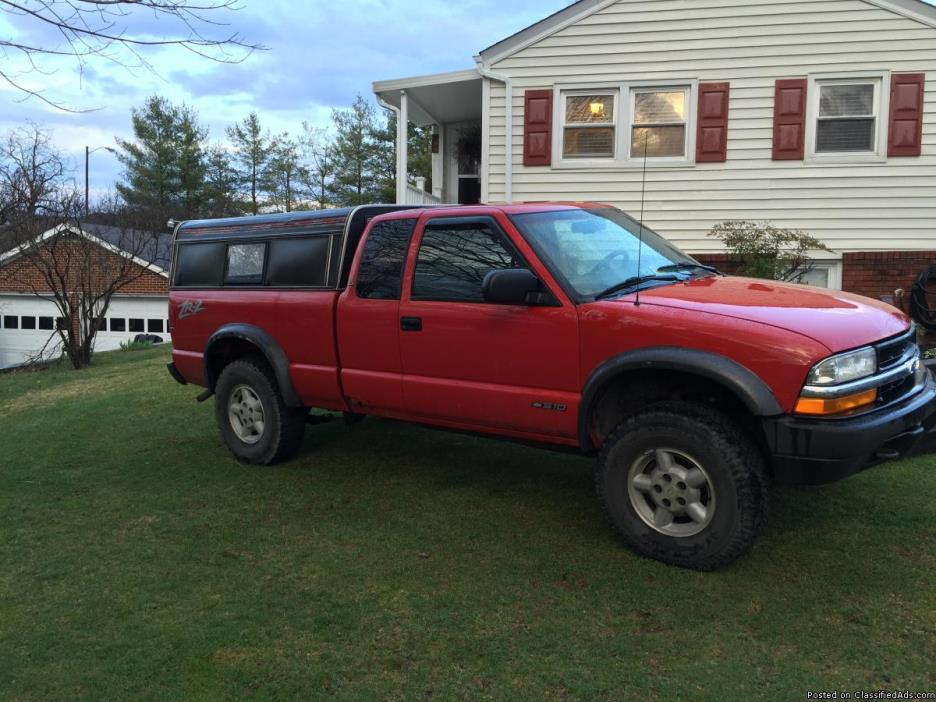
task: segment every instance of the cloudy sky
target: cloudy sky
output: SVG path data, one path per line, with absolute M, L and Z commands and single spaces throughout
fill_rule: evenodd
M 196 108 L 214 140 L 224 139 L 224 128 L 255 110 L 273 131 L 297 131 L 303 120 L 327 124 L 332 108 L 348 106 L 359 92 L 369 97 L 371 81 L 473 67 L 476 52 L 568 4 L 567 0 L 463 0 L 459 3 L 431 0 L 240 0 L 243 9 L 222 16 L 231 26 L 216 32 L 238 31 L 246 40 L 269 47 L 237 65 L 217 64 L 180 49 L 153 49 L 144 55 L 157 71 L 124 67 L 105 59 L 92 59 L 80 70 L 73 59 L 46 60 L 42 65 L 46 74 L 27 72 L 14 53 L 0 54 L 3 71 L 20 70 L 21 82 L 71 107 L 96 109 L 82 114 L 62 113 L 34 98 L 22 102 L 22 95 L 0 81 L 0 133 L 31 120 L 52 130 L 55 143 L 73 159 L 73 166 L 83 168 L 83 148 L 113 145 L 115 136 L 130 136 L 130 110 L 155 92 Z M 0 13 L 0 39 L 14 39 L 50 48 L 60 48 L 63 39 L 30 19 Z M 101 150 L 91 156 L 91 182 L 94 192 L 106 190 L 119 174 L 119 166 L 111 154 Z M 157 36 L 175 33 L 176 25 L 143 12 L 129 18 L 132 31 Z
M 0 133 L 31 120 L 52 130 L 55 143 L 72 158 L 76 170 L 83 167 L 83 147 L 113 146 L 115 136 L 129 137 L 131 107 L 140 105 L 147 96 L 157 93 L 194 107 L 210 130 L 211 139 L 224 140 L 224 128 L 256 109 L 263 123 L 275 132 L 297 131 L 302 121 L 327 124 L 332 108 L 348 106 L 358 93 L 370 96 L 371 81 L 473 67 L 473 56 L 485 47 L 569 4 L 569 0 L 417 0 L 238 0 L 243 9 L 212 18 L 230 24 L 216 29 L 219 35 L 236 30 L 247 40 L 269 48 L 236 65 L 214 63 L 177 48 L 154 49 L 144 54 L 156 73 L 101 58 L 89 60 L 80 70 L 73 59 L 44 60 L 41 73 L 29 70 L 14 52 L 0 50 L 0 71 L 19 75 L 22 83 L 70 106 L 94 110 L 79 115 L 58 111 L 36 99 L 22 100 L 23 96 L 0 79 Z M 63 48 L 62 38 L 52 28 L 39 26 L 33 19 L 13 16 L 0 10 L 0 41 L 13 40 L 55 49 Z M 178 36 L 178 25 L 137 10 L 126 22 L 130 32 L 143 37 Z M 114 156 L 103 150 L 92 155 L 91 182 L 95 193 L 106 192 L 120 173 Z

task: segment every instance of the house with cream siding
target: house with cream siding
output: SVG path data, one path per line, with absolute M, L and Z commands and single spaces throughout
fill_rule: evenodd
M 915 274 L 936 260 L 936 7 L 920 0 L 581 0 L 480 52 L 471 70 L 373 83 L 379 102 L 398 113 L 403 137 L 398 139 L 398 201 L 413 204 L 565 200 L 604 201 L 638 215 L 644 187 L 644 221 L 690 254 L 717 263 L 725 260 L 718 241 L 706 235 L 715 223 L 735 219 L 761 220 L 813 233 L 834 251 L 823 255 L 807 282 L 879 296 L 910 285 Z M 408 178 L 405 130 L 407 121 L 434 129 L 432 187 Z

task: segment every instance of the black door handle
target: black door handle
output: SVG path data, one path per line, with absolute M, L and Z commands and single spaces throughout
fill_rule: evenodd
M 400 321 L 400 327 L 403 332 L 418 332 L 422 331 L 422 319 L 419 317 L 402 317 Z

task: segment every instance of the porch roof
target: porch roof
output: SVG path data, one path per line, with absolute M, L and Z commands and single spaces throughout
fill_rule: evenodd
M 482 113 L 482 78 L 476 69 L 373 82 L 373 91 L 381 100 L 396 107 L 401 105 L 401 91 L 406 91 L 408 98 L 408 111 L 409 121 L 420 126 L 427 126 L 434 123 L 448 123 L 481 119 Z

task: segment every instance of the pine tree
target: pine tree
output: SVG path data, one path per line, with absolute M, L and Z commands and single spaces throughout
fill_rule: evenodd
M 269 193 L 271 204 L 279 211 L 289 212 L 295 209 L 303 193 L 304 184 L 308 179 L 308 171 L 300 161 L 300 151 L 298 142 L 290 137 L 288 133 L 284 133 L 275 140 L 262 175 L 262 184 L 265 191 Z
M 379 131 L 374 107 L 359 95 L 349 109 L 334 110 L 332 116 L 336 134 L 334 144 L 335 171 L 332 186 L 332 198 L 336 205 L 354 206 L 376 202 L 381 198 L 381 179 L 379 174 L 382 158 Z
M 262 180 L 264 172 L 275 144 L 268 131 L 263 132 L 257 113 L 253 112 L 240 123 L 227 129 L 227 134 L 235 149 L 235 163 L 239 166 L 238 173 L 242 191 L 249 204 L 249 212 L 254 215 L 258 214 L 262 206 L 263 187 Z
M 236 216 L 243 213 L 243 205 L 238 196 L 238 175 L 232 164 L 229 153 L 219 145 L 215 144 L 208 149 L 205 156 L 205 215 L 212 217 Z
M 209 132 L 198 123 L 197 116 L 193 110 L 183 105 L 178 111 L 177 133 L 178 149 L 177 159 L 179 174 L 179 194 L 182 216 L 189 218 L 202 215 L 206 202 L 206 166 L 203 145 Z
M 171 216 L 177 218 L 187 218 L 199 215 L 204 207 L 204 189 L 205 169 L 203 145 L 208 131 L 199 124 L 196 113 L 186 106 L 176 107 L 163 97 L 153 96 L 146 100 L 142 108 L 132 110 L 132 126 L 134 138 L 130 140 L 117 139 L 121 152 L 118 157 L 124 167 L 124 181 L 116 185 L 118 193 L 130 207 L 151 213 L 154 217 Z
M 115 186 L 126 203 L 132 207 L 168 213 L 173 205 L 180 186 L 177 134 L 178 111 L 167 99 L 157 96 L 152 96 L 146 100 L 143 107 L 131 110 L 134 141 L 118 139 L 117 143 L 123 153 L 117 156 L 125 168 L 124 181 Z

